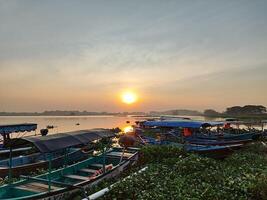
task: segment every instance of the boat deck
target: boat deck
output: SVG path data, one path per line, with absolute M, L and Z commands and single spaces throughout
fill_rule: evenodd
M 29 182 L 29 183 L 15 187 L 16 189 L 25 190 L 32 192 L 45 192 L 49 190 L 49 185 L 44 183 L 36 182 Z M 51 190 L 57 190 L 62 188 L 60 187 L 56 187 L 58 186 L 51 185 Z

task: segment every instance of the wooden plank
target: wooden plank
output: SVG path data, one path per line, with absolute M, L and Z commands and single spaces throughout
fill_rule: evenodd
M 76 175 L 66 175 L 63 177 L 74 179 L 86 181 L 87 179 L 88 181 L 88 177 Z
M 39 187 L 48 188 L 48 185 L 43 183 L 36 182 L 33 182 L 29 184 L 37 187 Z M 51 184 L 51 189 L 53 190 L 57 190 L 62 188 L 52 185 Z
M 43 192 L 48 191 L 46 190 L 40 189 L 42 190 L 34 188 L 25 186 L 26 185 L 22 185 L 20 186 L 16 186 L 15 188 L 17 189 L 24 190 L 37 193 Z
M 78 171 L 83 172 L 90 173 L 94 174 L 97 170 L 85 168 L 81 169 Z
M 15 187 L 15 188 L 23 190 L 25 190 L 33 192 L 44 192 L 48 191 L 48 185 L 41 183 L 35 182 L 31 182 L 29 183 Z M 61 189 L 61 188 L 51 185 L 51 190 L 54 190 Z

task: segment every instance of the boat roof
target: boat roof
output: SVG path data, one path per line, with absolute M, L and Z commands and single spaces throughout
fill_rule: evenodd
M 45 153 L 51 152 L 78 145 L 83 145 L 99 139 L 106 138 L 114 137 L 116 135 L 108 129 L 91 129 L 87 130 L 81 130 L 56 134 L 46 136 L 30 137 L 21 138 L 33 144 L 40 152 Z
M 15 132 L 23 132 L 27 131 L 28 132 L 33 131 L 37 129 L 37 124 L 33 123 L 23 123 L 21 124 L 12 124 L 4 125 L 0 125 L 0 133 L 1 135 L 8 134 Z
M 189 120 L 180 121 L 168 120 L 170 121 L 164 120 L 162 121 L 147 121 L 143 123 L 144 126 L 155 127 L 163 127 L 176 128 L 180 127 L 181 128 L 198 128 L 202 127 L 217 126 L 222 125 L 225 123 L 223 122 L 216 122 L 198 121 L 187 121 Z

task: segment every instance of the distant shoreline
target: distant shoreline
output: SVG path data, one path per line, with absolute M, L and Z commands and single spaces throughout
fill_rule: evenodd
M 41 113 L 35 112 L 0 112 L 0 116 L 118 116 L 137 115 L 146 115 L 146 113 L 136 112 L 130 113 L 126 112 L 122 113 L 118 113 L 100 112 L 91 112 L 83 111 L 85 112 L 73 111 L 46 111 Z
M 198 115 L 154 115 L 147 114 L 141 115 L 130 114 L 132 113 L 126 114 L 114 114 L 110 113 L 104 114 L 84 114 L 66 115 L 68 114 L 60 115 L 55 115 L 33 114 L 28 113 L 26 114 L 19 113 L 13 114 L 14 113 L 4 114 L 0 113 L 0 117 L 126 117 L 131 116 L 129 117 L 144 118 L 149 118 L 170 117 L 178 117 L 182 118 L 186 116 L 199 116 L 212 119 L 219 118 L 224 118 L 224 119 L 228 118 L 232 118 L 240 120 L 267 120 L 267 114 L 255 115 L 236 115 L 232 116 L 228 115 L 206 115 L 202 114 Z
M 176 110 L 161 111 L 139 112 L 111 112 L 79 111 L 75 110 L 65 111 L 59 110 L 39 112 L 0 112 L 0 117 L 13 117 L 11 116 L 18 117 L 60 117 L 84 117 L 88 116 L 88 117 L 92 116 L 97 117 L 97 116 L 101 117 L 105 116 L 110 117 L 114 116 L 115 117 L 123 117 L 132 116 L 137 118 L 141 118 L 143 117 L 147 118 L 152 117 L 150 118 L 161 117 L 169 117 L 173 116 L 174 117 L 181 118 L 187 116 L 201 116 L 206 118 L 210 118 L 212 121 L 212 118 L 233 118 L 241 120 L 267 120 L 267 113 L 242 114 L 238 113 L 234 114 L 220 113 L 215 111 L 211 112 L 200 112 L 195 110 L 181 109 Z

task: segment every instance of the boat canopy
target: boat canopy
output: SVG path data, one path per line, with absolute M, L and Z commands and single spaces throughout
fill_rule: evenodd
M 110 138 L 115 136 L 114 132 L 113 134 L 109 129 L 92 129 L 88 130 L 82 130 L 70 132 L 56 134 L 47 136 L 29 137 L 21 138 L 33 144 L 40 152 L 45 153 L 51 152 L 78 145 L 82 145 L 87 144 L 93 141 L 104 138 Z
M 33 131 L 37 129 L 37 124 L 33 123 L 24 123 L 22 124 L 16 124 L 4 125 L 0 125 L 0 134 L 2 135 L 9 134 L 15 132 L 23 132 L 27 131 L 28 132 Z
M 163 120 L 165 121 L 147 121 L 143 123 L 144 126 L 153 127 L 161 127 L 176 128 L 180 127 L 181 128 L 195 128 L 206 127 L 215 126 L 219 126 L 224 124 L 224 122 L 214 122 L 196 121 L 177 121 L 171 120 L 173 121 L 169 121 Z

